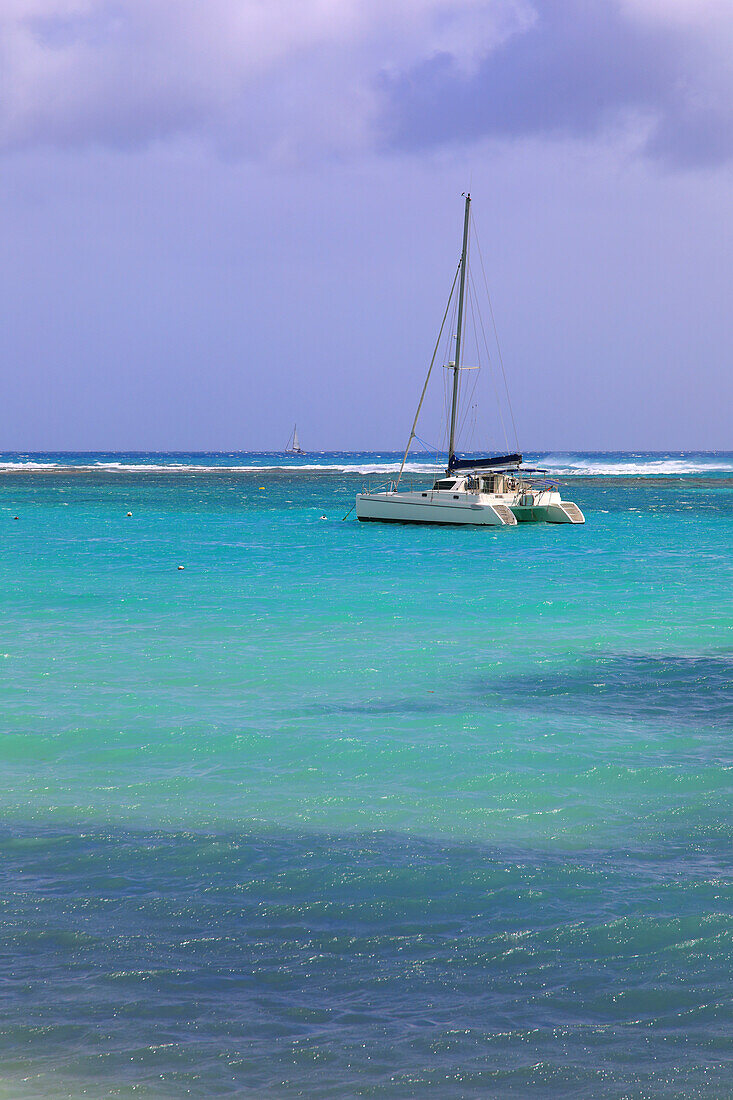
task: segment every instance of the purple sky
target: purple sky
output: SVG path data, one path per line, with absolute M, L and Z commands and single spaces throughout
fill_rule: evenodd
M 0 449 L 269 449 L 282 447 L 296 418 L 306 449 L 399 449 L 408 432 L 459 253 L 463 190 L 470 188 L 522 448 L 531 449 L 733 449 L 733 229 L 733 6 L 726 0 L 208 0 L 5 0 L 0 9 L 0 322 L 3 326 Z M 464 444 L 502 446 L 485 371 L 476 431 Z M 441 370 L 420 433 L 432 442 L 440 439 Z

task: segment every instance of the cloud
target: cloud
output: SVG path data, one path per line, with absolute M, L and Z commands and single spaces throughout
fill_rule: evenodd
M 399 71 L 438 51 L 448 51 L 459 68 L 487 50 L 501 32 L 497 4 L 478 0 L 288 0 L 5 0 L 0 15 L 0 142 L 5 149 L 44 144 L 72 148 L 96 143 L 130 149 L 183 134 L 197 135 L 241 155 L 307 150 L 316 156 L 327 150 L 347 153 L 369 144 L 376 104 L 375 75 L 385 66 Z
M 726 0 L 409 0 L 4 0 L 0 13 L 0 150 L 53 146 L 71 150 L 96 145 L 131 150 L 183 136 L 210 143 L 226 156 L 308 161 L 385 150 L 419 150 L 488 138 L 515 141 L 534 136 L 601 140 L 621 124 L 637 129 L 644 153 L 672 165 L 719 164 L 733 154 L 733 82 L 729 60 L 733 46 L 733 10 Z
M 485 55 L 472 73 L 466 73 L 448 51 L 439 53 L 401 74 L 387 74 L 384 79 L 383 139 L 389 147 L 416 149 L 489 137 L 512 140 L 538 136 L 597 140 L 624 123 L 642 133 L 641 151 L 672 166 L 695 166 L 724 163 L 733 157 L 733 80 L 730 59 L 733 42 L 733 8 L 716 0 L 609 0 L 599 4 L 581 0 L 534 0 L 534 18 Z

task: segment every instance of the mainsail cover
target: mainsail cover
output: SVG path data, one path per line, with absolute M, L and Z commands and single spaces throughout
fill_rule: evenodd
M 509 454 L 467 458 L 460 459 L 453 456 L 449 463 L 449 472 L 472 469 L 489 469 L 519 466 L 523 460 L 522 454 L 518 453 Z

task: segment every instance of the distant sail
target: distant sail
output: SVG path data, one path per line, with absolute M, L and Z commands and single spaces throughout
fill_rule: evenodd
M 289 438 L 285 449 L 286 453 L 293 453 L 300 454 L 304 453 L 300 445 L 297 430 L 297 425 L 294 425 L 293 432 Z

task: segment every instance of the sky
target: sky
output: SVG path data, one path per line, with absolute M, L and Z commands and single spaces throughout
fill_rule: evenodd
M 0 202 L 1 450 L 267 450 L 283 448 L 295 420 L 306 450 L 398 450 L 406 442 L 460 252 L 464 191 L 469 190 L 517 432 L 505 441 L 531 451 L 733 449 L 733 232 L 733 3 L 714 0 L 3 0 L 0 10 Z M 501 381 L 497 348 L 489 341 L 493 367 L 484 359 L 461 442 L 464 447 L 504 446 L 492 385 Z M 443 348 L 419 433 L 430 445 L 442 442 Z

